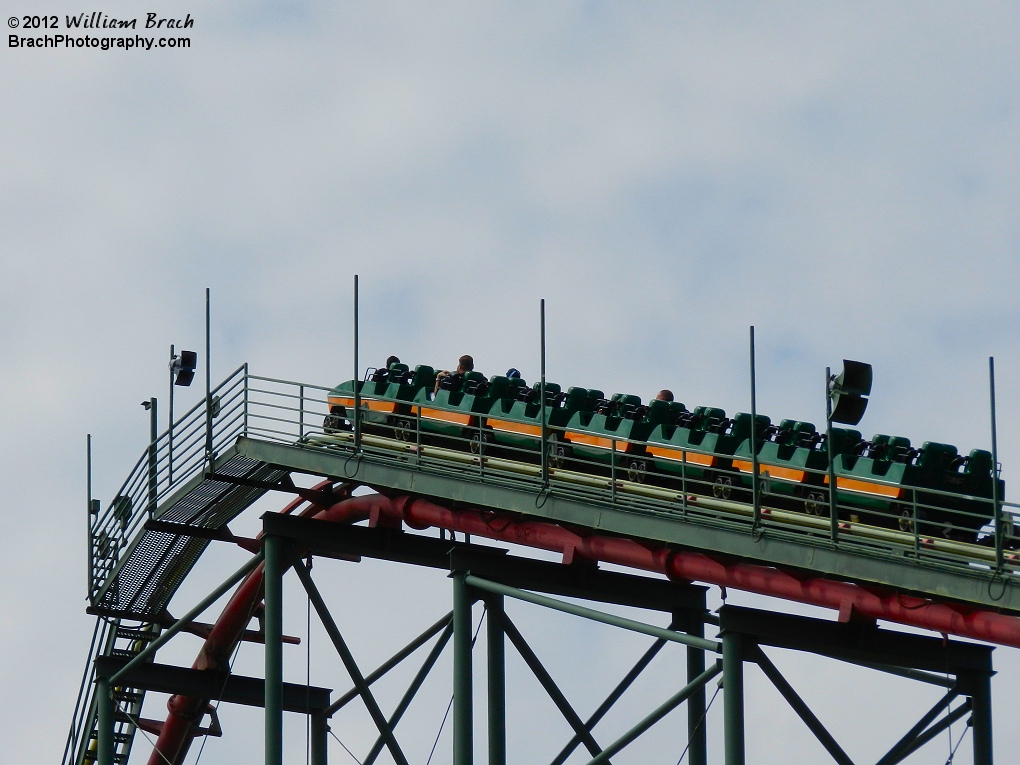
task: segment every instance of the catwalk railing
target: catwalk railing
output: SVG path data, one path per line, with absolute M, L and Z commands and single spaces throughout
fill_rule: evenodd
M 496 443 L 488 414 L 478 412 L 459 428 L 436 430 L 445 413 L 463 418 L 463 411 L 430 401 L 407 403 L 398 413 L 382 414 L 374 396 L 361 395 L 360 409 L 330 413 L 327 387 L 252 375 L 245 364 L 214 389 L 209 396 L 179 418 L 144 451 L 113 500 L 102 508 L 94 506 L 89 519 L 90 597 L 94 598 L 114 570 L 124 550 L 151 517 L 190 482 L 207 471 L 211 460 L 242 436 L 342 454 L 467 481 L 554 494 L 624 511 L 821 546 L 838 545 L 842 550 L 934 569 L 964 570 L 979 576 L 1012 578 L 1020 568 L 1014 533 L 1019 505 L 1000 501 L 998 512 L 992 499 L 893 483 L 871 476 L 865 483 L 837 477 L 836 518 L 831 517 L 827 471 L 802 468 L 800 481 L 786 480 L 783 467 L 759 461 L 758 498 L 755 502 L 749 459 L 690 447 L 674 449 L 665 457 L 651 455 L 643 442 L 607 437 L 604 431 L 586 433 L 584 428 L 547 427 L 535 435 L 533 447 Z M 501 427 L 534 427 L 535 423 L 499 413 Z M 1003 533 L 995 535 L 992 519 L 999 516 Z

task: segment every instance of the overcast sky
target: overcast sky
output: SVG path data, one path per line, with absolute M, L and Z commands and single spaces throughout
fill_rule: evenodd
M 489 375 L 515 365 L 532 379 L 538 368 L 538 300 L 548 300 L 550 380 L 646 396 L 667 385 L 687 404 L 747 409 L 747 325 L 758 332 L 759 410 L 776 418 L 823 420 L 823 369 L 851 357 L 875 364 L 874 397 L 861 429 L 971 447 L 988 448 L 987 356 L 997 356 L 1001 457 L 1008 486 L 1020 476 L 1020 348 L 1017 341 L 1020 174 L 1020 8 L 994 2 L 662 3 L 346 3 L 225 0 L 219 3 L 157 4 L 159 16 L 194 18 L 185 50 L 4 50 L 0 62 L 0 483 L 6 503 L 0 608 L 0 748 L 6 763 L 54 762 L 61 752 L 92 625 L 85 613 L 85 433 L 95 434 L 97 495 L 107 503 L 145 445 L 148 421 L 138 401 L 165 394 L 167 346 L 201 347 L 204 287 L 213 288 L 214 378 L 248 360 L 256 373 L 328 385 L 351 377 L 351 276 L 362 275 L 362 357 L 374 365 L 391 352 L 410 362 L 445 366 L 467 351 Z M 801 657 L 776 659 L 857 761 L 876 760 L 929 706 L 931 692 Z M 350 620 L 352 642 L 369 665 L 445 610 L 446 581 L 378 565 L 325 563 L 319 573 L 339 612 L 379 617 Z M 540 620 L 522 608 L 520 621 L 580 709 L 615 682 L 645 643 L 558 618 Z M 750 762 L 822 761 L 824 753 L 756 670 L 748 670 Z M 517 762 L 548 760 L 566 732 L 524 670 L 513 680 Z M 202 761 L 240 764 L 262 756 L 258 713 L 229 712 L 224 739 L 209 742 Z M 1020 664 L 1012 648 L 996 651 L 996 751 L 1005 763 L 1020 743 L 1010 712 Z M 600 735 L 608 741 L 669 693 L 683 662 L 675 653 Z M 242 552 L 212 547 L 173 605 L 181 613 L 243 560 Z M 8 0 L 5 14 L 98 12 L 144 21 L 148 7 L 112 0 L 93 6 Z M 622 762 L 675 763 L 683 746 L 678 716 L 673 721 Z M 404 736 L 422 742 L 435 735 L 448 689 L 437 679 Z M 345 678 L 313 630 L 313 682 L 344 690 Z M 365 720 L 354 714 L 333 727 L 361 756 L 370 744 Z M 189 663 L 200 643 L 185 635 L 165 657 Z M 295 590 L 287 630 L 304 635 L 304 607 Z M 911 761 L 941 764 L 947 755 L 944 737 Z M 303 680 L 303 648 L 288 648 L 288 676 Z M 287 731 L 294 763 L 304 757 L 303 728 Z M 246 645 L 238 662 L 258 672 L 259 649 Z M 790 605 L 732 594 L 738 602 L 785 609 Z M 146 714 L 162 717 L 162 699 L 155 697 Z M 237 527 L 257 528 L 257 507 Z M 334 741 L 332 761 L 350 761 Z M 970 762 L 969 737 L 957 761 Z M 448 737 L 436 756 L 448 762 Z

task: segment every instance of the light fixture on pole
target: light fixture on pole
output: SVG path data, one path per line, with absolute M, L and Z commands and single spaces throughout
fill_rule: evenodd
M 837 491 L 832 440 L 832 423 L 836 422 L 849 425 L 858 425 L 865 412 L 872 387 L 872 366 L 866 363 L 844 359 L 842 372 L 838 375 L 831 375 L 831 368 L 826 368 L 826 443 L 828 455 L 828 472 L 830 519 L 830 536 L 833 544 L 838 543 L 838 522 Z
M 171 344 L 169 369 L 170 375 L 169 398 L 168 451 L 168 484 L 172 484 L 173 480 L 174 415 L 174 390 L 175 386 L 189 387 L 193 381 L 197 367 L 197 352 L 184 350 L 178 356 L 175 352 L 175 346 Z

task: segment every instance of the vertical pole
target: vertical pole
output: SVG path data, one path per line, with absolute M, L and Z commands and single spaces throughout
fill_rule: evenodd
M 472 765 L 473 759 L 472 642 L 472 606 L 470 593 L 464 572 L 454 572 L 452 576 L 454 601 L 453 608 L 454 673 L 453 746 L 453 765 Z
M 832 443 L 832 405 L 830 385 L 831 379 L 831 368 L 827 367 L 826 372 L 825 390 L 826 400 L 826 442 L 828 462 L 829 498 L 830 528 L 830 538 L 833 545 L 838 544 L 838 519 L 837 496 L 837 484 L 834 466 L 834 457 Z
M 724 702 L 724 737 L 725 765 L 745 765 L 743 702 L 743 676 L 741 636 L 737 633 L 723 633 L 723 680 Z
M 248 362 L 244 362 L 244 383 L 243 414 L 243 431 L 245 435 L 248 435 L 249 414 L 249 369 Z
M 327 765 L 328 759 L 328 720 L 323 714 L 311 714 L 311 746 L 310 765 Z
M 354 445 L 355 451 L 360 450 L 361 444 L 360 413 L 359 332 L 359 278 L 357 273 L 354 277 L 354 376 L 353 380 L 354 392 L 354 413 L 352 421 L 354 436 Z
M 691 743 L 687 753 L 687 765 L 708 765 L 708 721 L 705 717 L 705 686 L 703 685 L 687 699 L 687 741 Z M 693 682 L 705 669 L 705 653 L 702 649 L 687 646 L 687 683 Z M 677 614 L 672 617 L 684 626 L 684 631 L 697 637 L 705 637 L 705 622 L 689 613 L 681 615 Z M 679 622 L 678 617 L 684 619 Z
M 488 765 L 506 765 L 505 682 L 505 642 L 503 621 L 504 613 L 504 596 L 492 594 L 487 599 L 486 621 L 488 660 L 487 672 L 488 694 Z
M 991 675 L 987 673 L 975 673 L 972 677 L 973 688 L 972 701 L 973 751 L 973 759 L 974 765 L 993 765 L 992 709 L 991 688 L 990 684 Z
M 750 438 L 750 443 L 752 470 L 753 527 L 757 529 L 761 523 L 761 512 L 758 457 L 756 445 L 757 415 L 756 402 L 755 339 L 753 324 L 750 328 L 750 371 L 751 405 L 752 424 Z
M 540 408 L 541 430 L 541 472 L 543 487 L 548 486 L 548 465 L 549 459 L 547 444 L 548 439 L 546 417 L 546 333 L 545 310 L 545 300 L 541 298 L 540 303 Z
M 173 363 L 175 355 L 175 346 L 171 343 L 170 348 L 169 396 L 168 425 L 168 486 L 173 484 L 173 458 L 174 436 L 174 376 Z
M 995 532 L 994 537 L 996 561 L 997 569 L 1001 570 L 1003 565 L 1003 536 L 1002 519 L 999 492 L 999 471 L 997 453 L 997 436 L 994 367 L 994 357 L 989 357 L 989 378 L 992 455 L 993 462 L 992 479 L 993 515 Z
M 611 441 L 611 501 L 615 506 L 616 500 L 616 440 L 614 437 Z
M 299 440 L 303 439 L 304 411 L 304 390 L 305 386 L 303 384 L 299 386 Z
M 97 722 L 97 765 L 114 765 L 114 755 L 115 751 L 113 701 L 111 695 L 108 677 L 99 677 L 96 682 Z
M 148 512 L 150 517 L 154 514 L 158 492 L 157 451 L 158 426 L 157 411 L 157 400 L 154 396 L 150 401 L 149 411 L 150 415 L 150 442 L 148 452 Z
M 95 578 L 94 558 L 95 560 L 93 518 L 92 459 L 92 436 L 88 433 L 87 438 L 86 458 L 87 464 L 87 524 L 89 559 L 88 564 L 88 586 L 87 590 L 90 600 L 93 593 L 93 585 Z
M 275 536 L 267 536 L 264 540 L 265 561 L 264 566 L 265 594 L 264 598 L 265 612 L 265 709 L 264 714 L 265 736 L 265 765 L 283 765 L 283 753 L 282 667 L 283 661 L 282 643 L 283 619 L 282 601 L 283 597 L 283 540 Z
M 211 381 L 211 313 L 210 304 L 211 300 L 210 289 L 206 288 L 206 401 L 206 452 L 207 468 L 211 471 L 213 467 L 213 443 L 212 420 Z

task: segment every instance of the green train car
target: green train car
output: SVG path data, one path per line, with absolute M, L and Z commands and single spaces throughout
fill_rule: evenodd
M 785 419 L 774 425 L 767 416 L 738 413 L 729 419 L 723 409 L 701 406 L 688 410 L 682 403 L 654 400 L 645 405 L 638 396 L 619 394 L 606 398 L 601 390 L 546 383 L 543 407 L 540 384 L 529 385 L 519 377 L 485 376 L 473 371 L 438 378 L 434 367 L 397 364 L 370 371 L 357 385 L 361 399 L 360 420 L 363 433 L 533 464 L 540 462 L 544 442 L 551 470 L 589 474 L 732 501 L 751 502 L 753 461 L 758 458 L 762 507 L 829 516 L 829 444 L 813 423 Z M 914 449 L 907 438 L 878 435 L 865 441 L 858 430 L 833 427 L 831 451 L 840 519 L 962 542 L 989 543 L 993 464 L 990 452 L 976 448 L 964 457 L 953 445 L 928 442 Z M 350 430 L 356 382 L 348 380 L 328 393 L 329 412 L 322 427 L 327 434 Z M 1012 522 L 1005 533 L 1015 549 Z M 998 497 L 1003 500 L 1005 485 L 1000 479 Z

